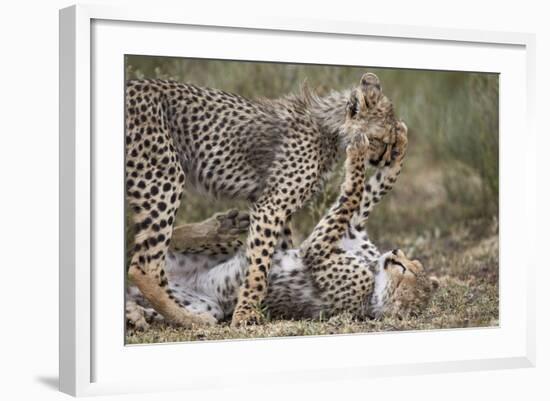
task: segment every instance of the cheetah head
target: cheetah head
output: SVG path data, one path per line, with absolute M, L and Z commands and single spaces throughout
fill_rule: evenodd
M 345 121 L 342 130 L 345 143 L 352 137 L 361 132 L 366 132 L 369 139 L 369 161 L 371 165 L 380 166 L 388 162 L 391 157 L 391 149 L 399 130 L 406 130 L 406 126 L 400 121 L 396 119 L 392 102 L 382 91 L 379 79 L 375 74 L 367 73 L 362 76 L 360 83 L 356 88 L 352 90 L 347 104 Z
M 401 250 L 394 250 L 381 256 L 375 269 L 375 279 L 374 290 L 369 303 L 369 315 L 376 319 L 386 316 L 395 316 L 400 318 L 417 315 L 426 307 L 433 293 L 439 286 L 439 281 L 434 277 L 429 277 L 425 272 L 421 263 L 417 260 L 409 260 Z

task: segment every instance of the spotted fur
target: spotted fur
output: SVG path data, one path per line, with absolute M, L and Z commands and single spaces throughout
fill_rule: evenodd
M 275 100 L 252 100 L 220 90 L 161 80 L 129 81 L 126 88 L 126 190 L 137 232 L 128 274 L 154 309 L 171 322 L 185 326 L 213 323 L 210 315 L 196 313 L 174 296 L 165 269 L 167 251 L 173 235 L 173 225 L 186 182 L 207 195 L 231 198 L 242 198 L 251 200 L 250 227 L 246 244 L 246 262 L 249 266 L 242 283 L 232 321 L 234 325 L 255 322 L 259 317 L 256 311 L 268 292 L 267 279 L 276 245 L 280 242 L 286 248 L 291 247 L 290 217 L 321 188 L 323 180 L 335 165 L 339 152 L 357 132 L 366 132 L 370 141 L 370 163 L 380 166 L 389 161 L 391 146 L 395 138 L 395 119 L 391 102 L 382 94 L 378 78 L 372 74 L 364 74 L 357 88 L 320 97 L 305 88 L 302 93 Z
M 428 278 L 419 262 L 408 260 L 400 250 L 393 250 L 382 255 L 368 237 L 366 230 L 366 221 L 375 204 L 390 190 L 400 172 L 407 145 L 406 127 L 400 122 L 396 130 L 397 137 L 390 164 L 380 167 L 366 180 L 364 176 L 364 166 L 368 143 L 367 137 L 359 132 L 348 146 L 345 179 L 338 199 L 299 249 L 277 249 L 273 258 L 273 265 L 268 275 L 268 286 L 263 305 L 271 316 L 283 318 L 323 318 L 342 312 L 349 312 L 360 318 L 380 318 L 386 314 L 402 315 L 421 312 L 438 282 L 434 278 Z M 240 248 L 234 255 L 209 253 L 198 255 L 187 251 L 169 252 L 167 262 L 167 272 L 172 284 L 171 290 L 177 299 L 195 314 L 208 314 L 219 322 L 231 317 L 237 304 L 238 290 L 246 278 L 247 266 L 245 248 Z M 130 293 L 127 316 L 133 327 L 144 328 L 150 318 L 158 320 L 146 303 L 134 299 Z M 236 211 L 216 216 L 217 221 L 228 220 L 225 227 L 235 223 Z M 243 230 L 243 225 L 235 227 L 234 236 Z M 179 246 L 185 248 L 190 242 L 183 241 Z

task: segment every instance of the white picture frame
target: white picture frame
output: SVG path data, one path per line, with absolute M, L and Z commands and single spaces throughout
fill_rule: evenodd
M 133 392 L 177 390 L 246 385 L 246 380 L 268 385 L 299 380 L 355 379 L 391 375 L 527 367 L 535 366 L 534 241 L 536 217 L 535 198 L 535 147 L 514 147 L 513 135 L 520 131 L 525 142 L 536 143 L 532 126 L 534 107 L 534 34 L 472 31 L 405 26 L 375 25 L 359 22 L 302 20 L 244 15 L 240 18 L 215 15 L 186 14 L 183 10 L 79 5 L 60 10 L 60 390 L 74 396 Z M 381 66 L 388 67 L 472 70 L 500 73 L 500 326 L 493 328 L 391 333 L 137 346 L 124 346 L 123 261 L 123 54 L 137 54 Z M 517 191 L 510 182 L 523 182 L 523 191 Z M 345 51 L 354 48 L 365 52 Z M 393 352 L 385 352 L 391 344 Z M 318 357 L 322 346 L 323 358 Z

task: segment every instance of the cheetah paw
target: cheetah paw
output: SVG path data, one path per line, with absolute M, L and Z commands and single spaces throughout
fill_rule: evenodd
M 346 152 L 348 157 L 353 159 L 359 157 L 364 156 L 367 154 L 369 147 L 369 140 L 366 133 L 358 133 L 352 137 L 350 142 L 347 147 Z
M 207 313 L 201 313 L 196 315 L 196 321 L 193 322 L 194 325 L 199 326 L 213 326 L 217 324 L 217 319 L 215 318 L 211 315 Z
M 150 326 L 146 319 L 146 316 L 144 308 L 134 302 L 129 301 L 126 305 L 126 324 L 128 329 L 132 329 L 138 331 L 143 331 L 147 330 Z
M 406 153 L 407 148 L 408 144 L 407 129 L 406 125 L 402 122 L 399 122 L 398 125 L 395 144 L 394 144 L 391 155 L 392 161 L 399 161 L 403 159 Z
M 214 217 L 217 222 L 217 231 L 219 235 L 224 236 L 237 236 L 241 234 L 246 233 L 249 227 L 250 223 L 250 218 L 248 212 L 244 211 L 240 211 L 236 209 L 232 209 L 226 212 L 215 214 Z
M 234 328 L 261 324 L 263 319 L 261 315 L 257 312 L 253 310 L 236 309 L 233 315 L 231 323 L 231 327 Z

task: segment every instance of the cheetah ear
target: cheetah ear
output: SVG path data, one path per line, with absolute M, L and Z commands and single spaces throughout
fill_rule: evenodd
M 310 105 L 314 103 L 316 99 L 316 96 L 314 92 L 309 86 L 309 84 L 307 78 L 303 81 L 301 88 L 302 95 L 305 102 Z
M 434 276 L 430 276 L 430 280 L 432 291 L 433 291 L 437 290 L 440 286 L 440 281 Z
M 361 88 L 364 94 L 367 105 L 369 108 L 373 107 L 377 104 L 382 92 L 379 78 L 375 74 L 371 73 L 365 73 L 362 77 L 360 83 Z

